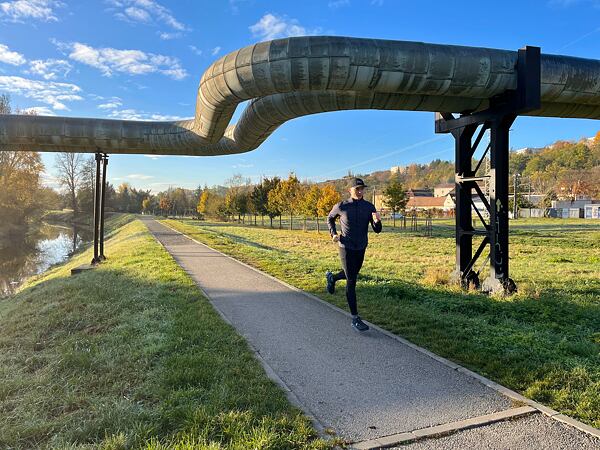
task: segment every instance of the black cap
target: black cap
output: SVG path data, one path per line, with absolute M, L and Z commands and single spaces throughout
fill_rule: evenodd
M 353 178 L 350 183 L 350 186 L 348 187 L 367 187 L 362 179 L 358 178 Z

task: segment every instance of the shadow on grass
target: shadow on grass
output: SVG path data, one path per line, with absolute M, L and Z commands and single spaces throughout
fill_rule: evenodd
M 327 448 L 331 446 L 316 442 L 308 421 L 290 406 L 282 391 L 269 380 L 242 338 L 223 322 L 192 282 L 181 271 L 159 270 L 170 260 L 164 255 L 152 261 L 134 257 L 126 269 L 109 268 L 110 262 L 93 271 L 67 278 L 55 278 L 26 289 L 0 305 L 0 448 L 55 448 L 91 444 L 119 448 L 140 448 L 152 440 L 151 448 L 167 447 L 186 440 L 200 445 L 217 442 L 226 447 L 253 448 L 262 441 L 274 448 L 286 448 L 291 441 L 294 448 Z

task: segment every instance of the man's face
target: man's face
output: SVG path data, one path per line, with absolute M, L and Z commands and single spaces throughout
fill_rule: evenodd
M 362 199 L 363 197 L 364 187 L 360 186 L 356 187 L 354 187 L 350 188 L 350 193 L 352 198 L 358 200 Z

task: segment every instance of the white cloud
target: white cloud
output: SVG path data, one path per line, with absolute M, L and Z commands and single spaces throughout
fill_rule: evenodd
M 146 10 L 134 7 L 129 7 L 124 10 L 127 17 L 135 21 L 138 21 L 148 23 L 152 21 L 151 16 Z
M 194 53 L 199 56 L 203 55 L 202 54 L 202 50 L 198 49 L 197 47 L 193 45 L 189 45 L 188 48 Z
M 15 76 L 0 76 L 0 91 L 4 91 L 10 93 L 38 100 L 50 106 L 55 110 L 69 110 L 63 102 L 79 101 L 83 98 L 79 95 L 81 88 L 73 84 L 48 81 L 33 80 Z
M 150 154 L 146 154 L 142 156 L 144 156 L 149 158 L 155 160 L 162 158 L 168 157 L 171 155 L 164 155 Z
M 250 26 L 249 28 L 253 36 L 266 40 L 270 40 L 283 37 L 300 36 L 320 33 L 320 29 L 307 30 L 307 29 L 299 24 L 297 20 L 284 17 L 277 16 L 267 12 L 256 24 Z
M 20 65 L 25 64 L 26 60 L 23 55 L 17 52 L 10 51 L 8 47 L 4 44 L 0 44 L 0 62 L 17 66 Z
M 130 174 L 123 177 L 126 178 L 136 180 L 148 180 L 154 178 L 154 176 L 147 175 L 143 174 Z
M 43 106 L 37 106 L 28 108 L 22 110 L 22 112 L 28 114 L 32 114 L 46 116 L 55 116 L 56 114 L 49 107 Z
M 213 48 L 211 52 L 211 55 L 214 56 L 218 54 L 221 50 L 221 47 L 220 46 L 216 46 L 218 47 Z
M 29 61 L 30 68 L 26 73 L 38 75 L 47 80 L 51 80 L 55 79 L 59 76 L 65 77 L 71 71 L 72 67 L 66 60 L 47 59 L 49 60 L 35 60 Z
M 118 19 L 130 22 L 138 22 L 146 24 L 151 24 L 162 23 L 177 31 L 185 31 L 188 29 L 184 24 L 180 22 L 172 15 L 171 11 L 153 0 L 108 0 L 108 2 L 115 7 L 117 11 L 115 15 Z
M 107 103 L 105 103 L 98 105 L 99 110 L 100 109 L 114 109 L 118 108 L 122 106 L 122 102 L 120 98 L 116 97 L 111 98 Z
M 159 32 L 158 34 L 161 40 L 170 40 L 179 38 L 183 35 L 182 34 L 181 32 L 167 33 L 169 32 Z
M 35 19 L 45 21 L 56 21 L 58 20 L 53 9 L 65 6 L 64 3 L 56 0 L 14 0 L 0 3 L 0 17 L 1 17 L 14 22 L 22 22 L 27 19 Z
M 348 6 L 350 5 L 350 0 L 330 0 L 328 3 L 328 7 L 331 9 L 337 9 L 341 7 Z
M 148 121 L 169 121 L 188 120 L 192 117 L 184 117 L 173 115 L 166 115 L 154 113 L 149 113 L 142 111 L 138 111 L 134 109 L 123 109 L 121 110 L 114 110 L 110 112 L 109 117 L 115 119 L 131 120 Z
M 95 48 L 85 44 L 77 42 L 71 43 L 64 43 L 53 41 L 61 50 L 70 52 L 68 56 L 73 60 L 99 69 L 104 76 L 112 76 L 114 72 L 119 72 L 126 73 L 130 75 L 142 75 L 152 73 L 159 73 L 170 77 L 176 80 L 180 80 L 188 76 L 187 71 L 181 67 L 179 59 L 163 55 L 148 53 L 138 50 L 125 50 L 110 48 Z

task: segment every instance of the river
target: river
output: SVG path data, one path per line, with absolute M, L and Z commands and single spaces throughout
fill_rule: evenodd
M 72 225 L 60 225 L 43 223 L 40 228 L 26 237 L 9 242 L 0 242 L 0 298 L 13 294 L 20 285 L 30 277 L 44 272 L 51 266 L 65 261 L 82 245 L 90 240 L 92 234 L 86 229 Z

